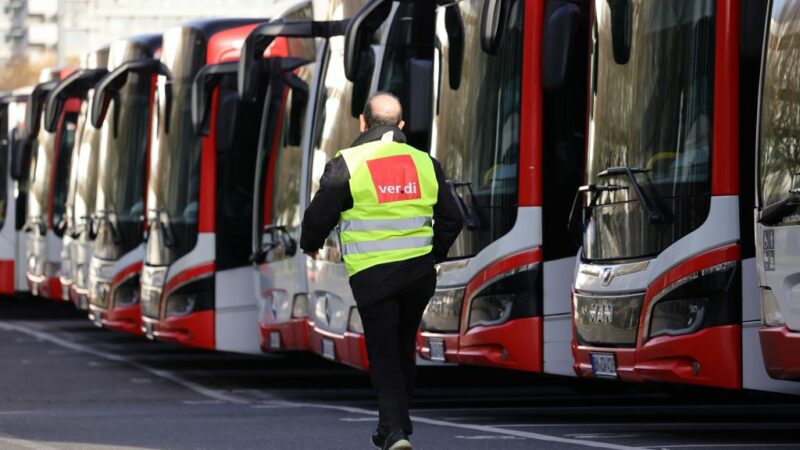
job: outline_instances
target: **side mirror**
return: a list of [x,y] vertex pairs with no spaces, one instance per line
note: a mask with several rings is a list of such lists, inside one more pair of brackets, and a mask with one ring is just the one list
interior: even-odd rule
[[484,52],[494,55],[501,46],[511,11],[513,0],[484,0],[481,18],[481,23],[480,36],[481,46]]
[[742,25],[741,36],[741,54],[743,60],[748,61],[760,62],[762,50],[765,43],[765,35],[766,21],[769,19],[767,13],[768,2],[761,0],[745,0],[741,2]]
[[632,40],[632,9],[631,0],[607,0],[611,11],[611,24],[613,53],[616,64],[625,65],[630,60]]
[[324,22],[300,21],[289,21],[278,20],[264,23],[258,26],[250,32],[242,46],[237,77],[237,88],[240,100],[253,103],[257,100],[258,88],[263,81],[261,68],[257,61],[261,59],[263,54],[272,42],[278,37],[311,38],[326,38],[344,34],[348,20]]
[[66,78],[53,89],[47,97],[45,107],[44,127],[49,132],[55,132],[57,127],[57,123],[66,102],[70,98],[81,98],[85,97],[88,91],[104,76],[109,72],[105,69],[85,69],[74,72]]
[[373,0],[361,8],[352,18],[347,25],[345,36],[344,65],[346,78],[353,82],[357,80],[366,52],[370,52],[371,37],[382,24],[390,14],[393,2],[389,0]]
[[23,132],[18,128],[13,128],[10,136],[11,160],[11,175],[14,180],[18,180],[23,179],[27,174],[26,170],[29,168],[32,141],[26,139]]
[[412,58],[407,62],[408,72],[408,82],[406,87],[407,91],[406,101],[407,117],[405,129],[409,132],[422,132],[428,129],[433,120],[433,111],[430,99],[433,99],[433,91],[434,69],[432,60],[417,58]]
[[230,88],[220,88],[217,114],[216,119],[216,144],[218,151],[236,150],[233,147],[238,131],[236,126],[240,113],[240,101],[235,91]]
[[293,73],[286,76],[286,83],[292,90],[291,113],[287,139],[287,144],[291,146],[298,146],[302,144],[302,126],[309,98],[309,88],[307,84]]
[[575,4],[563,2],[548,2],[547,6],[542,49],[542,86],[545,91],[550,91],[558,89],[563,86],[567,79],[569,62],[570,62],[573,44],[580,19],[580,8]]
[[39,84],[31,92],[25,113],[26,114],[25,121],[27,129],[26,139],[30,140],[35,139],[39,132],[41,123],[43,109],[46,98],[59,82],[56,79],[51,81]]
[[445,12],[445,28],[447,33],[449,50],[448,51],[449,81],[450,89],[457,90],[460,86],[463,68],[465,39],[464,24],[459,10],[457,4],[454,3],[447,6]]
[[142,58],[124,63],[114,70],[103,77],[97,84],[92,102],[91,119],[92,125],[96,128],[101,128],[104,121],[111,102],[126,83],[129,73],[132,72],[143,74],[159,74],[171,79],[171,74],[168,68],[157,59],[149,58]]
[[191,109],[192,121],[195,132],[202,136],[208,136],[210,132],[210,119],[211,103],[213,96],[214,89],[217,87],[224,76],[236,74],[238,69],[238,63],[232,62],[220,64],[207,65],[200,69],[195,77],[192,87],[192,98]]

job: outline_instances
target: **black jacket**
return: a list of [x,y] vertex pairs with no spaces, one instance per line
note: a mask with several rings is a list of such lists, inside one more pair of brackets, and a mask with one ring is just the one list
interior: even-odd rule
[[[350,284],[357,303],[363,306],[387,297],[432,271],[434,263],[443,260],[463,227],[462,219],[454,198],[447,185],[445,176],[439,162],[431,157],[438,182],[438,199],[434,207],[433,228],[434,232],[433,249],[430,254],[406,260],[375,266],[360,272],[350,278]],[[304,215],[300,243],[301,248],[306,252],[311,253],[322,248],[326,239],[339,222],[341,213],[353,207],[353,200],[349,185],[350,174],[343,157],[335,157],[327,163],[320,181],[320,187]],[[393,141],[406,143],[405,136],[400,129],[392,127],[378,127],[362,133],[354,143],[352,147],[379,140],[388,132],[393,132]]]

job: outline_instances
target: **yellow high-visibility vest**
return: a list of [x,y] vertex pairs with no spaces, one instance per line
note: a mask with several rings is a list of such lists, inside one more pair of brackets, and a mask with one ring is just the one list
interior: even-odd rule
[[349,185],[354,207],[341,213],[339,225],[341,250],[349,276],[377,265],[405,260],[424,255],[432,251],[433,237],[433,209],[438,197],[438,185],[432,160],[428,155],[406,144],[386,141],[376,141],[338,152],[346,164],[350,173]]

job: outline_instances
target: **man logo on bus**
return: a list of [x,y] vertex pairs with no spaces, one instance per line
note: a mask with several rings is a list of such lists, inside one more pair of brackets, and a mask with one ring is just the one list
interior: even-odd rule
[[379,204],[402,201],[420,199],[421,195],[418,172],[411,155],[398,155],[394,156],[370,160],[366,162],[371,175]]
[[604,285],[608,285],[610,282],[612,278],[613,272],[612,273],[612,268],[608,267],[607,267],[603,269],[602,276],[602,280]]

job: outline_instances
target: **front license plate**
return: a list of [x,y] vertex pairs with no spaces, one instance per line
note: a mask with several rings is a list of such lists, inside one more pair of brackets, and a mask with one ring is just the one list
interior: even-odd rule
[[615,353],[590,353],[590,359],[591,361],[593,374],[598,377],[605,377],[618,378],[615,356]]
[[331,360],[335,360],[335,346],[333,341],[329,339],[322,339],[322,355],[323,357]]
[[429,339],[430,358],[431,360],[440,361],[445,361],[445,348],[444,341],[440,339]]
[[269,347],[272,349],[280,349],[281,347],[281,337],[280,332],[276,331],[274,331],[269,333]]

